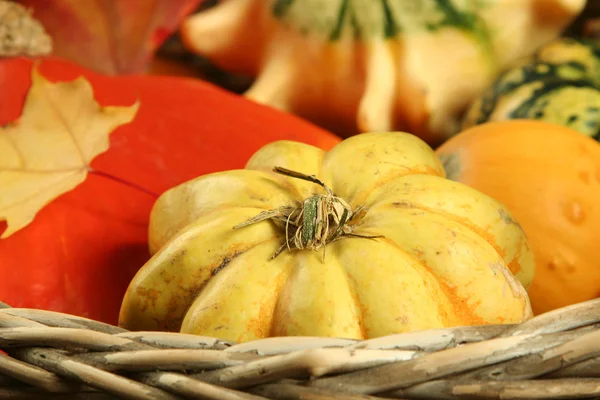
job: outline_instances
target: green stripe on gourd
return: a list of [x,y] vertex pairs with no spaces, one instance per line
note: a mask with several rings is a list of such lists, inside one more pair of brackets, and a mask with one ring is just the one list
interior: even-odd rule
[[451,27],[473,35],[486,47],[490,45],[490,36],[482,19],[478,17],[478,12],[494,1],[474,1],[468,2],[456,0],[309,0],[272,0],[272,14],[289,27],[305,34],[319,35],[332,41],[337,40],[348,35],[361,39],[370,39],[375,37],[388,38],[394,37],[401,33],[409,34],[434,32],[440,29]]
[[596,41],[585,39],[565,38],[561,38],[541,48],[535,55],[535,60],[555,64],[564,64],[571,63],[579,66],[584,69],[587,74],[596,82],[600,82],[600,44]]
[[570,127],[597,139],[600,129],[600,108],[595,105],[600,105],[600,88],[587,81],[566,81],[548,83],[533,91],[533,96],[523,103],[509,114],[509,119],[517,119],[521,118],[541,120]]
[[537,119],[570,127],[596,139],[600,139],[600,48],[598,44],[590,41],[562,38],[544,47],[530,60],[504,73],[485,94],[472,103],[463,120],[463,129],[490,121],[513,119]]

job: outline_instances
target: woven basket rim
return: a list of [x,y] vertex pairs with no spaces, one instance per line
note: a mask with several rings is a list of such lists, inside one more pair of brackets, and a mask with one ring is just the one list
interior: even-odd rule
[[320,337],[279,337],[236,343],[216,338],[178,333],[153,331],[135,332],[97,321],[63,313],[27,308],[12,308],[0,301],[0,349],[7,354],[0,353],[0,398],[38,398],[51,394],[68,398],[123,398],[296,399],[307,398],[324,399],[341,398],[358,399],[379,398],[426,399],[471,399],[600,398],[600,298],[545,313],[519,324],[464,326],[396,334],[367,340]]

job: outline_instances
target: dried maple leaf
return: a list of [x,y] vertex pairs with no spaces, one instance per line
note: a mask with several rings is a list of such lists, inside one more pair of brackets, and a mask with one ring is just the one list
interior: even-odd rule
[[91,170],[90,163],[97,156],[109,149],[109,134],[119,126],[132,121],[136,114],[139,106],[138,102],[128,107],[102,107],[95,101],[92,88],[88,81],[81,77],[69,82],[52,83],[39,74],[34,67],[32,74],[32,83],[26,98],[20,119],[0,129],[0,221],[6,220],[7,228],[0,237],[5,238],[29,224],[40,209],[62,194],[71,190],[84,181]]

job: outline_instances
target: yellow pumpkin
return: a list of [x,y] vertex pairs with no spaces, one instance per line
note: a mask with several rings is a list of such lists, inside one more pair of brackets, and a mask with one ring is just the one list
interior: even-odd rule
[[186,18],[181,26],[181,37],[188,50],[206,57],[225,70],[257,78],[245,95],[252,100],[301,115],[344,136],[369,131],[405,130],[418,135],[429,143],[439,143],[460,130],[460,117],[468,105],[494,82],[497,76],[519,58],[530,55],[540,46],[555,38],[584,8],[586,0],[487,0],[483,1],[443,0],[221,0],[217,6]]
[[[519,323],[532,315],[525,287],[532,281],[534,261],[524,234],[507,209],[497,201],[465,185],[445,179],[441,162],[422,140],[408,133],[366,133],[345,140],[328,152],[309,145],[290,141],[277,141],[265,146],[252,156],[244,170],[225,171],[196,178],[167,191],[156,201],[151,214],[149,240],[152,257],[131,282],[122,303],[119,325],[132,330],[164,330],[205,335],[241,342],[272,336],[325,336],[363,339],[402,332],[451,326],[493,323]],[[318,177],[332,192],[315,183],[274,172],[276,166]],[[315,217],[312,213],[315,198],[322,207]],[[258,215],[281,219],[252,219]],[[341,235],[332,241],[334,231]]]

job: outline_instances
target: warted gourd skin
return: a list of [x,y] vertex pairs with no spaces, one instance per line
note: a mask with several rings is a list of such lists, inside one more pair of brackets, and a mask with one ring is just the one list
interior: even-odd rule
[[403,130],[416,134],[429,143],[439,143],[459,130],[460,118],[466,107],[492,83],[498,74],[520,58],[531,54],[539,47],[555,38],[583,9],[586,0],[489,0],[485,1],[423,0],[415,1],[395,0],[225,0],[215,7],[187,18],[181,26],[181,36],[187,48],[206,57],[228,71],[258,77],[245,95],[256,101],[298,114],[345,136],[359,132]]
[[202,176],[168,190],[156,201],[150,218],[149,241],[153,255],[132,281],[122,302],[119,325],[132,330],[164,330],[212,336],[240,342],[272,336],[324,336],[354,338],[369,338],[404,332],[451,326],[493,323],[518,323],[532,316],[526,289],[533,277],[534,261],[523,231],[505,207],[493,199],[462,184],[446,180],[441,162],[422,140],[407,133],[364,133],[343,141],[328,152],[300,142],[277,141],[264,146],[252,156],[244,170],[226,171]]
[[600,297],[600,247],[597,240],[600,218],[600,143],[571,128],[538,120],[510,120],[486,123],[467,129],[445,143],[436,150],[445,167],[448,178],[467,185],[498,200],[508,207],[522,226],[527,236],[536,261],[535,277],[528,291],[534,313],[537,314]]
[[487,122],[514,119],[534,119],[565,126],[598,140],[600,136],[600,42],[589,39],[561,38],[542,47],[534,56],[502,74],[489,89],[471,105],[463,121],[463,129]]

